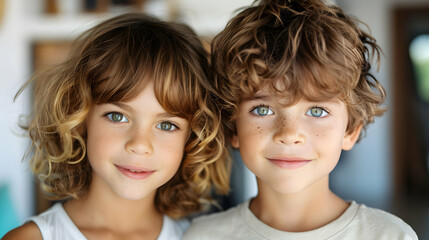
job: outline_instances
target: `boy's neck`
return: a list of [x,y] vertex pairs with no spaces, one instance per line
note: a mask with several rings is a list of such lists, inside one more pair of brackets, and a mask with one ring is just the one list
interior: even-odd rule
[[279,230],[290,232],[303,232],[313,230],[321,227],[331,222],[339,217],[347,208],[350,205],[333,193],[329,188],[329,181],[327,176],[326,179],[322,179],[316,183],[300,192],[296,193],[286,194],[276,192],[271,188],[258,180],[258,194],[250,203],[249,208],[257,218],[269,226]]

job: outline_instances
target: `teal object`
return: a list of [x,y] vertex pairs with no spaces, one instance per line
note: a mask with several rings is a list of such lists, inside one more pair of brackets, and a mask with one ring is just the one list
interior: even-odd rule
[[412,62],[417,83],[417,91],[420,98],[425,102],[429,103],[429,34],[424,34],[418,36],[414,38],[410,45],[409,49],[410,57]]
[[1,184],[3,185],[0,185],[0,237],[2,237],[8,232],[14,228],[18,227],[20,225],[19,222],[18,217],[15,211],[15,209],[11,200],[9,185],[5,184]]

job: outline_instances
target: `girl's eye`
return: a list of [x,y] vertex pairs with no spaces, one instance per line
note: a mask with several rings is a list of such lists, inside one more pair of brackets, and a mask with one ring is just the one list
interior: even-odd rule
[[327,115],[328,113],[327,111],[320,107],[313,107],[307,111],[306,114],[306,115],[314,117],[323,117]]
[[177,129],[178,127],[175,125],[169,122],[162,122],[158,124],[157,123],[156,127],[164,131],[173,131]]
[[123,114],[116,112],[112,112],[105,115],[105,116],[111,120],[111,121],[116,122],[128,122],[128,120]]
[[269,107],[265,106],[258,106],[260,107],[256,107],[250,112],[258,116],[265,116],[274,114],[272,110]]

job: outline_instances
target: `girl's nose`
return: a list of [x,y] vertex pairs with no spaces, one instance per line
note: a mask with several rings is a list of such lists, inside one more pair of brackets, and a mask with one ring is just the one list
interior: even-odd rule
[[295,119],[290,117],[283,116],[279,116],[279,117],[276,121],[275,131],[274,136],[274,140],[276,143],[288,145],[301,144],[305,142],[305,139],[304,134],[301,127],[301,123],[299,119]]
[[139,128],[141,129],[133,129],[130,133],[129,137],[125,145],[125,147],[126,151],[132,153],[140,155],[148,155],[152,154],[153,150],[152,141],[153,138],[152,133],[149,129],[145,129]]

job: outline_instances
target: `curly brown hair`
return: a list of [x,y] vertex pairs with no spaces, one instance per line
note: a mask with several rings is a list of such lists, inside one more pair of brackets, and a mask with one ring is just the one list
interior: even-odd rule
[[374,116],[381,116],[386,109],[379,107],[385,101],[385,90],[371,73],[371,62],[375,56],[379,66],[381,50],[372,36],[358,26],[363,23],[347,15],[337,6],[328,4],[319,0],[262,0],[258,4],[244,9],[231,19],[224,30],[217,35],[212,42],[212,65],[214,69],[216,85],[223,99],[223,119],[228,137],[235,133],[235,119],[238,105],[243,98],[250,97],[265,86],[276,96],[284,100],[288,104],[292,104],[302,98],[315,101],[337,98],[346,103],[349,117],[347,131],[350,132],[360,125],[365,129],[367,124],[373,122]]
[[86,118],[91,107],[97,104],[131,100],[139,94],[149,81],[153,81],[155,94],[159,103],[167,112],[186,119],[190,122],[190,134],[185,146],[185,153],[178,171],[172,179],[157,190],[155,204],[159,211],[172,217],[181,217],[190,213],[201,210],[203,201],[209,199],[213,188],[219,193],[226,193],[229,189],[229,160],[225,145],[219,111],[212,97],[214,93],[212,84],[209,80],[210,72],[207,52],[194,32],[186,25],[161,21],[140,13],[131,13],[121,15],[105,21],[85,32],[74,42],[69,58],[64,62],[47,71],[37,74],[25,84],[17,94],[16,98],[28,84],[34,82],[34,103],[30,123],[24,126],[32,140],[30,165],[40,181],[41,187],[50,199],[59,200],[71,197],[76,198],[87,191],[91,181],[91,167],[86,155]]

